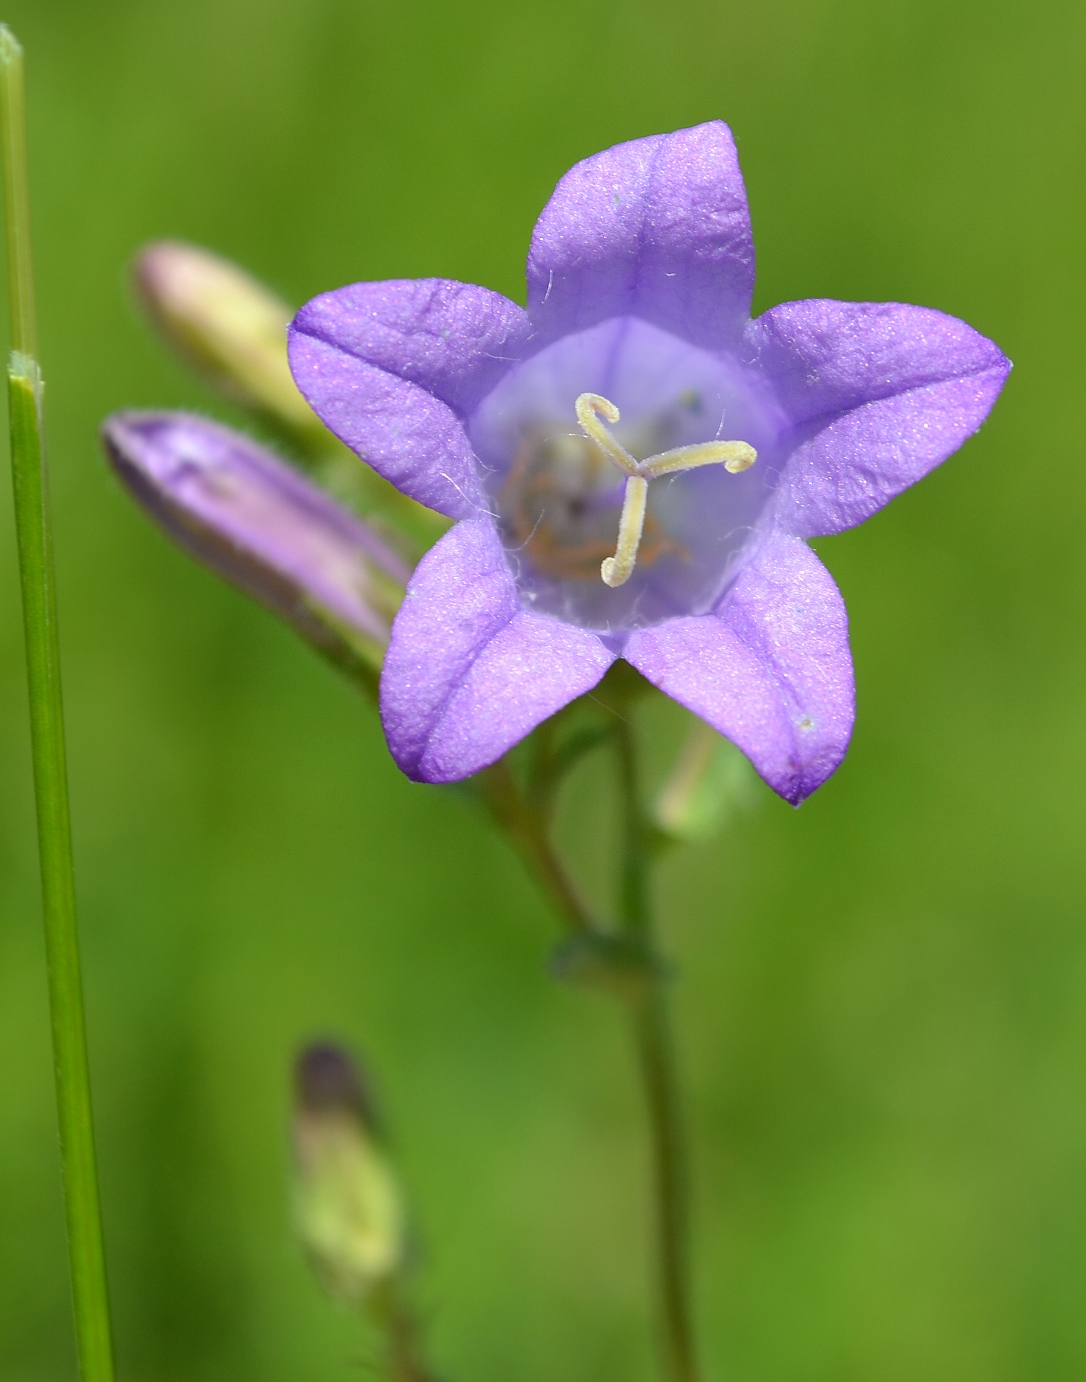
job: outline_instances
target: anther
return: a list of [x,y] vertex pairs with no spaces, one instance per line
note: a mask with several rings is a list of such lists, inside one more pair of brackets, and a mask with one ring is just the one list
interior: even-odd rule
[[604,559],[601,565],[601,578],[611,588],[622,586],[633,573],[644,528],[649,480],[713,464],[723,464],[728,473],[737,474],[749,468],[757,459],[757,451],[744,441],[715,441],[676,448],[636,461],[622,446],[600,419],[613,424],[620,420],[620,410],[601,394],[583,393],[575,400],[575,411],[582,430],[627,477],[615,556]]

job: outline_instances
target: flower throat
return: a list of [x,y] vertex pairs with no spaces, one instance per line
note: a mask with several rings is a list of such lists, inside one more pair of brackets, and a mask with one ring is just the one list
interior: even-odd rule
[[[754,464],[758,452],[744,441],[714,441],[669,449],[637,461],[604,424],[620,421],[620,410],[603,395],[586,392],[576,397],[575,411],[583,436],[530,436],[515,457],[500,498],[515,537],[542,573],[562,579],[593,579],[597,571],[605,584],[613,589],[627,583],[637,564],[650,565],[666,552],[683,553],[682,546],[668,538],[646,511],[650,480],[720,463],[729,473],[738,474]],[[609,462],[626,476],[616,540],[610,536],[614,529],[613,487]]]

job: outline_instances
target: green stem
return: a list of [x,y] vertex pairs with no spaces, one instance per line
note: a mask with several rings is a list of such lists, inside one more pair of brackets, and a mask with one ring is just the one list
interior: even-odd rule
[[669,1374],[674,1382],[696,1382],[698,1371],[691,1315],[688,1261],[686,1155],[666,996],[657,982],[634,1012],[633,1026],[647,1108],[653,1159],[653,1184],[656,1209],[657,1263],[660,1317]]
[[592,919],[568,877],[550,841],[548,813],[529,802],[517,784],[507,762],[503,759],[476,775],[475,783],[494,820],[506,833],[540,887],[572,931],[587,933],[593,930]]
[[[688,1262],[686,1151],[667,1000],[662,978],[658,977],[642,989],[632,1005],[632,1023],[649,1124],[652,1158],[660,1322],[670,1382],[697,1382],[698,1373],[691,1315]],[[633,726],[625,718],[616,729],[624,828],[624,843],[620,885],[621,915],[626,934],[651,952],[654,942],[649,882],[650,830],[642,809]]]
[[641,807],[639,777],[633,724],[624,716],[617,720],[614,733],[619,765],[620,809],[623,827],[623,838],[620,881],[620,914],[626,933],[643,942],[651,942],[653,932],[649,884],[649,867],[651,862],[650,829]]
[[390,1382],[433,1382],[433,1376],[425,1362],[420,1344],[418,1323],[404,1296],[404,1288],[400,1281],[390,1281],[373,1300],[373,1315],[385,1336],[387,1351],[387,1368]]
[[30,251],[22,51],[10,31],[0,25],[0,136],[2,143],[13,350],[8,373],[14,501],[24,616],[33,763],[61,1155],[78,1354],[83,1382],[111,1382],[114,1376],[96,1169],[75,904],[52,547],[42,435],[42,387],[36,352]]
[[0,137],[3,147],[3,173],[5,224],[12,350],[36,358],[37,346],[30,232],[23,53],[20,45],[6,25],[0,25]]

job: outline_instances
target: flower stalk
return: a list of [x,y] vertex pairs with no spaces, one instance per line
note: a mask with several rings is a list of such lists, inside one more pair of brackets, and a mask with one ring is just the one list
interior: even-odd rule
[[[689,1277],[687,1152],[666,985],[669,972],[658,956],[651,896],[651,869],[657,832],[643,807],[635,727],[630,712],[646,685],[637,678],[611,674],[600,702],[607,716],[605,734],[590,729],[572,737],[563,753],[553,719],[536,732],[536,755],[527,790],[520,788],[507,756],[473,779],[495,822],[525,862],[536,883],[566,925],[569,934],[551,961],[555,977],[604,989],[618,997],[629,1014],[648,1127],[652,1169],[657,1307],[667,1382],[699,1382]],[[550,838],[556,785],[578,756],[578,746],[592,747],[610,739],[617,759],[622,831],[617,907],[618,931],[604,930],[585,908]]]
[[479,773],[474,781],[483,802],[499,829],[503,830],[537,885],[573,934],[590,934],[594,929],[592,918],[564,869],[550,840],[550,812],[534,804],[519,787],[505,758]]
[[[688,1248],[687,1159],[684,1128],[666,989],[666,971],[657,965],[652,982],[644,987],[631,1007],[631,1021],[645,1103],[651,1148],[656,1244],[656,1266],[659,1318],[669,1382],[697,1382],[698,1372],[690,1295]],[[656,944],[650,885],[652,827],[643,808],[634,725],[625,713],[616,722],[615,735],[623,825],[623,843],[620,884],[620,915],[625,933],[652,954]]]
[[12,347],[8,373],[14,503],[24,618],[32,750],[62,1172],[79,1365],[83,1382],[113,1382],[114,1373],[96,1165],[75,902],[52,540],[42,422],[42,379],[37,357],[30,245],[22,48],[8,29],[0,25],[0,137],[3,153],[5,216]]
[[652,1155],[653,1196],[655,1201],[656,1267],[660,1325],[668,1375],[672,1382],[697,1382],[699,1375],[693,1326],[689,1276],[687,1158],[684,1130],[667,999],[660,982],[656,983],[633,1012],[633,1029],[646,1107]]

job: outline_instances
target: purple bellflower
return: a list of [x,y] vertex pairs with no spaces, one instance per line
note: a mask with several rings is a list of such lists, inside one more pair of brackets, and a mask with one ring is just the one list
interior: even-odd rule
[[854,689],[844,601],[806,539],[856,526],[956,450],[986,418],[1011,366],[997,347],[958,319],[916,306],[812,300],[784,304],[751,321],[754,255],[745,191],[730,130],[715,123],[619,145],[576,165],[560,182],[535,227],[527,264],[528,310],[485,288],[440,279],[362,283],[318,296],[301,309],[290,328],[290,359],[297,384],[325,425],[402,491],[458,522],[420,562],[394,625],[381,684],[382,716],[391,751],[407,776],[432,783],[462,779],[487,765],[570,700],[592,689],[618,656],[741,748],[776,792],[797,805],[832,773],[845,754],[854,718]]

